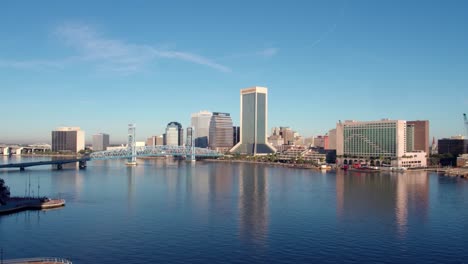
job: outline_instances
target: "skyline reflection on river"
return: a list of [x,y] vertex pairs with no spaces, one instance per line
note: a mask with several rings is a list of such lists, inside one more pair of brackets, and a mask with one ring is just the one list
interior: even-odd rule
[[[327,173],[317,171],[238,163],[204,162],[191,163],[162,159],[141,159],[138,166],[128,168],[123,160],[89,162],[86,171],[70,167],[60,171],[52,170],[47,166],[28,169],[23,173],[17,170],[0,171],[0,175],[11,188],[13,195],[22,195],[29,177],[33,188],[40,181],[40,193],[49,196],[59,196],[67,200],[67,207],[51,211],[32,211],[0,216],[0,244],[8,258],[30,257],[42,255],[70,257],[78,263],[147,263],[266,262],[270,263],[291,262],[298,263],[323,262],[416,262],[420,263],[443,262],[457,262],[468,257],[463,249],[468,237],[465,225],[468,220],[468,181],[457,178],[448,178],[424,172],[364,174],[340,171]],[[13,157],[0,159],[4,163],[26,160]]]

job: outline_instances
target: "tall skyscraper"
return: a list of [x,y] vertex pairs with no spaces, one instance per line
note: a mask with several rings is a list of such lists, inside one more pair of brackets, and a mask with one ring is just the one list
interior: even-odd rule
[[223,152],[229,150],[233,145],[233,125],[231,117],[229,113],[224,113],[214,112],[211,118],[209,134],[209,148],[217,150]]
[[425,151],[423,152],[429,153],[429,121],[427,120],[417,120],[415,121],[407,121],[408,126],[409,125],[414,125],[414,150]]
[[53,131],[52,132],[52,151],[56,152],[61,151],[66,151],[76,153],[80,151],[85,149],[85,132],[78,127],[60,127]]
[[165,145],[180,146],[184,145],[183,144],[183,136],[184,132],[181,124],[177,122],[171,122],[167,125],[166,129],[165,138]]
[[267,142],[267,125],[268,113],[267,92],[267,88],[263,87],[253,87],[249,88],[243,89],[240,92],[240,128],[241,126],[240,142],[230,150],[231,152],[236,153],[252,155],[273,153],[277,150]]
[[208,111],[201,111],[197,113],[193,113],[191,116],[191,126],[195,129],[194,133],[195,141],[195,146],[198,147],[204,148],[208,147],[209,141],[209,128],[212,115],[212,113]]
[[187,127],[186,138],[186,146],[190,146],[195,145],[194,142],[195,138],[194,137],[195,132],[193,127]]
[[109,145],[109,134],[101,133],[93,135],[93,150],[96,151],[101,151],[106,150]]

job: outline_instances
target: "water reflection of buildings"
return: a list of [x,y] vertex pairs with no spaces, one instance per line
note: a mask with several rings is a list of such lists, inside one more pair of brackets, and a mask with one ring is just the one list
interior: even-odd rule
[[268,231],[268,194],[267,167],[244,164],[241,164],[239,174],[239,213],[240,235],[241,239],[246,239],[257,244],[264,244]]
[[379,221],[394,221],[396,226],[398,235],[403,238],[407,232],[409,219],[414,217],[418,223],[426,219],[429,205],[429,182],[427,172],[414,172],[402,174],[386,174],[346,173],[342,171],[337,171],[336,178],[336,207],[338,219],[346,220],[350,218],[357,219],[375,219]]
[[401,236],[405,235],[407,231],[408,221],[408,214],[410,204],[418,206],[415,208],[410,208],[418,212],[417,216],[423,219],[426,219],[429,206],[429,182],[427,172],[413,172],[415,173],[399,174],[397,177],[396,215],[396,219],[398,226],[398,231]]

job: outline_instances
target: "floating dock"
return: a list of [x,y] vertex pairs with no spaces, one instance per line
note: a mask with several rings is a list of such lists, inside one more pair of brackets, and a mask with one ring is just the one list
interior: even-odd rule
[[65,206],[65,199],[52,199],[44,198],[14,197],[7,200],[5,205],[0,205],[0,214],[6,214],[26,210],[36,210],[49,209],[61,207]]
[[41,257],[39,258],[31,258],[19,259],[3,260],[2,263],[7,264],[72,264],[72,262],[66,259],[61,258],[45,257]]

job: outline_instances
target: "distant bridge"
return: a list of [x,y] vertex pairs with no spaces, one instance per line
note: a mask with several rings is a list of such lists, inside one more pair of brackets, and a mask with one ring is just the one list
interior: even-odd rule
[[26,167],[46,165],[56,165],[58,169],[62,169],[63,164],[79,162],[79,169],[86,168],[86,161],[99,160],[124,159],[132,160],[138,157],[183,157],[189,160],[194,160],[197,158],[216,158],[224,156],[218,152],[208,149],[202,148],[178,146],[165,146],[148,146],[142,147],[126,148],[104,151],[94,152],[89,155],[80,158],[46,161],[30,162],[0,165],[0,168],[19,168],[23,171]]
[[125,158],[129,159],[133,157],[160,157],[167,156],[180,157],[184,157],[189,158],[193,156],[196,158],[215,158],[223,156],[223,155],[216,151],[204,148],[200,148],[187,146],[175,146],[161,145],[159,146],[149,146],[135,147],[134,151],[130,148],[126,148],[111,150],[95,152],[91,153],[89,157],[92,160],[99,160],[120,159]]

